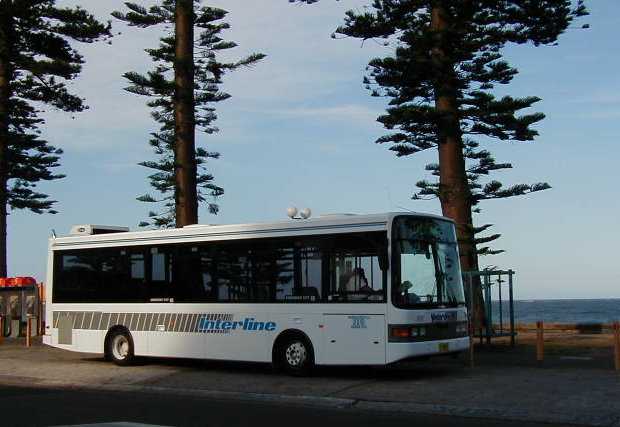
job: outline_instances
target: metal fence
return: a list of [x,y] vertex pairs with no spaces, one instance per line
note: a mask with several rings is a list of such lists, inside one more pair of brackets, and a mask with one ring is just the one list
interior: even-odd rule
[[482,293],[484,308],[484,318],[479,327],[474,329],[474,336],[479,338],[482,343],[484,338],[489,345],[492,338],[510,336],[511,346],[515,346],[515,336],[516,338],[514,315],[513,285],[515,272],[511,270],[482,270],[480,271],[468,271],[463,273],[463,278],[467,299],[468,311],[471,317],[475,288],[480,286]]

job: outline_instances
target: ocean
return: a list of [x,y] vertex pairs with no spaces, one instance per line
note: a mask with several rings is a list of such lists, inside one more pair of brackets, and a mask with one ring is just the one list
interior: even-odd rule
[[[515,318],[515,323],[535,323],[538,319],[548,323],[608,323],[616,320],[620,320],[620,299],[559,299],[555,300],[515,300],[514,304]],[[505,324],[509,324],[509,314],[507,302],[503,302],[502,306],[503,320]],[[493,301],[493,323],[499,323],[499,304]]]

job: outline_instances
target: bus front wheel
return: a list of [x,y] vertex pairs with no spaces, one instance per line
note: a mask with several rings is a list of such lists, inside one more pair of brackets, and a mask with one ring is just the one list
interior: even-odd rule
[[123,329],[118,329],[110,332],[107,338],[105,353],[108,359],[120,366],[126,366],[132,364],[134,357],[134,350],[133,341],[129,332]]
[[312,370],[314,363],[314,359],[312,349],[306,339],[298,336],[291,336],[280,343],[277,352],[277,361],[279,366],[286,372],[292,375],[302,376],[308,375]]

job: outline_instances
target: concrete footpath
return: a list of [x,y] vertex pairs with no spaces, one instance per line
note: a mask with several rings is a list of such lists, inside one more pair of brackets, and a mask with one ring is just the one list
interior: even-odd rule
[[297,378],[274,373],[268,365],[161,359],[143,359],[136,366],[120,367],[104,361],[100,355],[73,353],[37,344],[29,349],[7,339],[0,347],[0,386],[16,386],[58,389],[78,389],[156,393],[169,393],[216,400],[276,401],[280,403],[337,408],[354,408],[363,411],[387,411],[564,424],[620,427],[620,375],[609,368],[605,362],[577,357],[562,359],[564,363],[553,363],[553,358],[542,367],[519,362],[515,354],[530,350],[521,348],[511,352],[480,353],[478,366],[472,369],[465,367],[462,361],[448,358],[405,364],[385,369],[363,368],[321,368],[310,378]]

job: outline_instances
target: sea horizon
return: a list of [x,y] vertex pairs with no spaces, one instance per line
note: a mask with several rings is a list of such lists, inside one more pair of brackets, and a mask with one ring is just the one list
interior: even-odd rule
[[[520,299],[514,301],[514,313],[515,323],[534,323],[539,320],[554,323],[609,323],[620,319],[620,298],[561,298],[559,299]],[[503,300],[501,309],[503,322],[507,325],[509,317],[509,301]],[[493,301],[493,323],[499,322],[500,309],[498,301]]]

